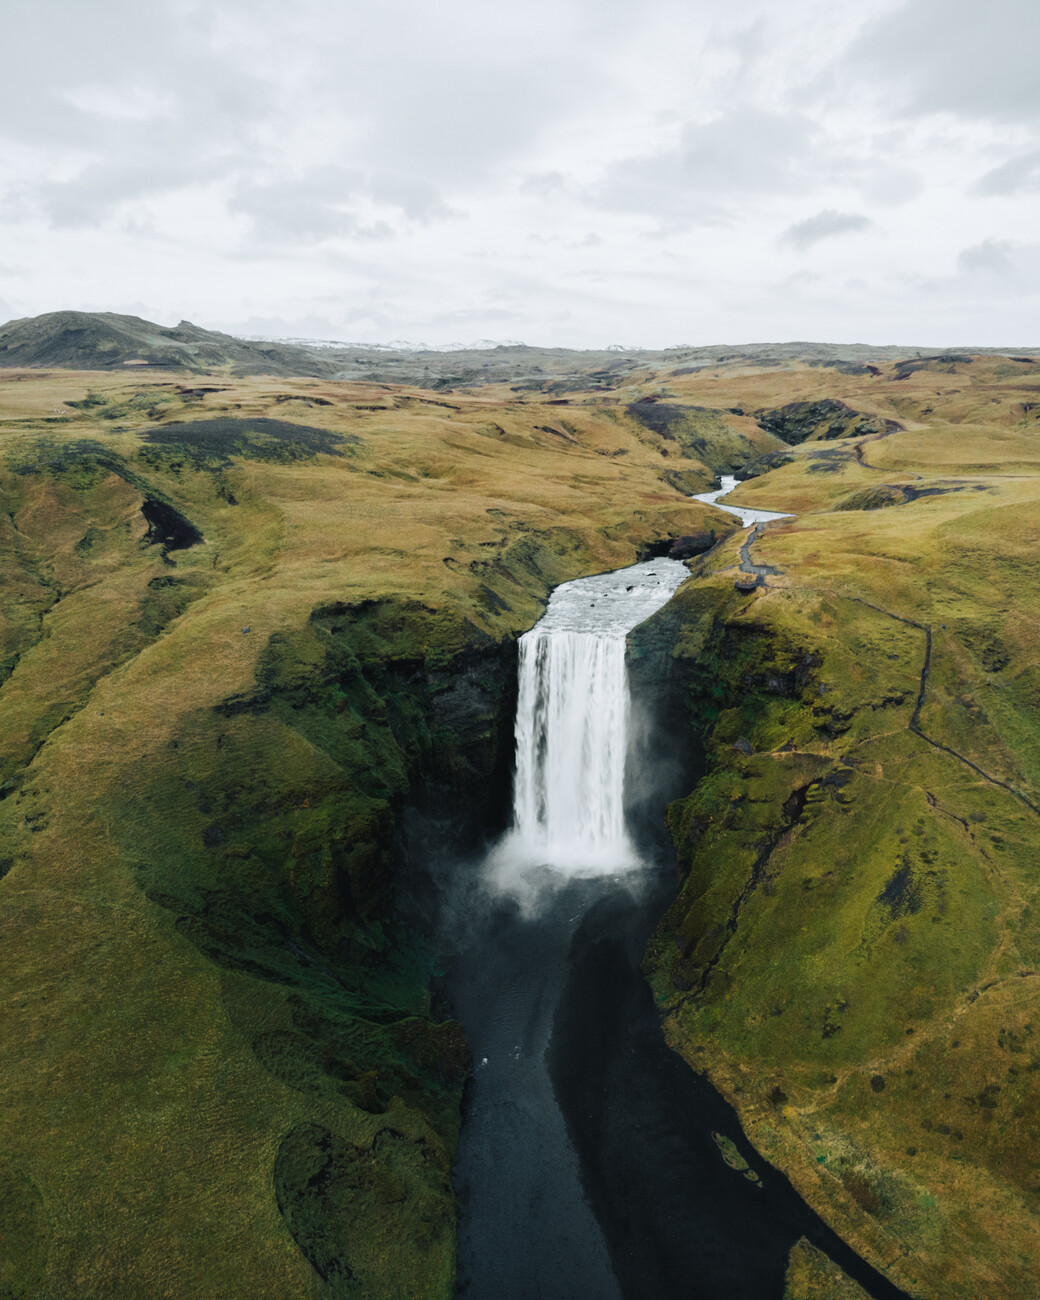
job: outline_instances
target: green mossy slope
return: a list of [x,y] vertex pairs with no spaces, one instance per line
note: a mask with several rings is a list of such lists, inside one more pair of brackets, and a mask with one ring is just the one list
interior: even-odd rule
[[[467,1051],[457,1027],[429,1015],[426,956],[394,911],[406,805],[457,821],[465,797],[491,812],[508,738],[511,640],[535,621],[555,583],[633,561],[650,544],[712,531],[725,539],[694,565],[699,576],[640,635],[666,641],[708,773],[670,812],[681,886],[646,961],[673,1045],[732,1098],[754,1142],[857,1249],[920,1297],[1030,1296],[1040,1264],[1037,846],[1040,841],[1040,595],[1036,575],[1039,463],[1032,368],[994,359],[827,370],[740,360],[693,373],[626,370],[612,392],[570,386],[564,405],[527,390],[441,394],[371,383],[14,371],[0,387],[0,1034],[0,1161],[5,1295],[181,1296],[289,1296],[448,1296],[453,1288],[455,1204],[448,1177]],[[732,519],[683,498],[749,460],[769,468],[739,489],[745,504],[797,514],[753,539],[724,538]],[[849,410],[841,441],[781,446],[749,413],[825,403]],[[788,1281],[825,1297],[845,1284],[798,1255]],[[751,592],[734,590],[741,563],[761,568]]]
[[[752,559],[774,570],[751,594],[733,589],[734,541],[699,562],[701,580],[680,590],[668,612],[677,667],[687,681],[690,718],[709,755],[707,776],[668,812],[680,869],[680,890],[647,956],[647,970],[666,1009],[668,1039],[697,1068],[706,1070],[738,1107],[751,1138],[840,1232],[916,1296],[950,1297],[1033,1295],[1040,1196],[1034,1161],[1040,1137],[1040,1049],[1035,1047],[1039,934],[1035,914],[1039,711],[1026,699],[1036,647],[1040,588],[1023,563],[1034,538],[1036,479],[987,479],[984,491],[933,496],[868,516],[826,513],[831,481],[818,491],[824,513],[812,514],[812,460],[807,456],[742,488],[749,505],[802,506],[803,516],[768,530],[752,545]],[[851,458],[838,475],[859,480],[865,471]]]
[[[405,392],[297,384],[289,394],[262,380],[205,386],[91,378],[33,376],[0,389],[0,482],[4,539],[0,721],[0,985],[3,989],[0,1150],[5,1295],[111,1297],[450,1297],[454,1287],[456,1206],[449,1176],[469,1052],[458,1026],[430,1015],[428,954],[397,917],[397,871],[409,853],[402,833],[404,805],[428,806],[452,834],[493,813],[510,744],[514,637],[536,619],[553,584],[633,560],[643,545],[727,523],[664,484],[665,459],[617,422],[592,414],[563,431],[543,414],[472,401],[445,408]],[[66,428],[45,423],[61,400]]]

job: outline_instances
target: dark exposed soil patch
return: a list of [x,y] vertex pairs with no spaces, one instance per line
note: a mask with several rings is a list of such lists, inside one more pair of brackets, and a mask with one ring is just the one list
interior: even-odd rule
[[914,914],[921,910],[922,902],[920,890],[915,880],[910,865],[904,864],[898,868],[887,881],[879,896],[879,900],[888,910],[893,920]]
[[206,420],[168,424],[148,429],[141,434],[147,444],[188,459],[197,466],[228,463],[230,456],[284,463],[310,459],[319,454],[342,456],[350,446],[358,444],[360,440],[354,436],[334,433],[326,429],[266,418],[219,417]]
[[882,373],[879,367],[870,364],[837,360],[811,360],[807,363],[810,368],[823,368],[832,369],[842,374],[858,376],[870,375],[876,377]]
[[664,402],[652,397],[646,397],[626,406],[626,412],[645,427],[667,440],[675,440],[676,430],[685,426],[691,413],[698,410],[703,414],[706,408],[693,408]]
[[[736,456],[747,457],[754,449],[753,444],[742,434],[737,433],[725,418],[734,412],[714,408],[663,401],[655,396],[647,396],[627,405],[624,412],[660,441],[655,448],[663,455],[669,454],[670,447],[661,444],[673,444],[671,454],[699,460],[717,472],[729,470]],[[687,486],[675,485],[687,493],[697,490],[693,483]]]
[[274,1166],[275,1195],[283,1219],[305,1257],[335,1297],[367,1293],[371,1260],[364,1248],[388,1221],[397,1232],[397,1251],[417,1254],[413,1235],[419,1219],[425,1242],[444,1241],[453,1228],[447,1171],[428,1155],[423,1145],[388,1127],[378,1132],[369,1145],[356,1145],[318,1124],[301,1122],[284,1136]]
[[855,458],[852,453],[843,449],[832,448],[828,449],[814,450],[807,467],[809,473],[843,473],[846,466]]
[[187,549],[204,541],[202,532],[168,502],[147,498],[142,505],[141,510],[148,524],[148,529],[145,540],[147,544],[162,544],[164,554],[171,551]]

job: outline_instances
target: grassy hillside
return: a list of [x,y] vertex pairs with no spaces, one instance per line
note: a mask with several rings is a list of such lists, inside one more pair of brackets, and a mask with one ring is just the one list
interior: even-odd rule
[[[1038,1269],[1040,1052],[1037,1048],[1036,852],[1040,836],[1040,697],[1036,692],[1040,460],[1033,365],[976,359],[950,368],[843,381],[840,399],[905,429],[796,447],[791,462],[746,484],[737,495],[747,503],[798,512],[752,542],[749,559],[768,571],[749,595],[733,587],[740,560],[735,540],[721,544],[675,601],[676,655],[689,666],[693,713],[712,754],[709,775],[669,816],[680,862],[681,888],[648,960],[674,1046],[697,1068],[706,1069],[736,1104],[753,1139],[837,1228],[916,1296],[1033,1296]],[[717,382],[720,400],[742,404],[815,399],[823,380],[733,375]]]
[[256,379],[229,383],[16,371],[0,389],[3,581],[0,706],[0,976],[3,1012],[0,1294],[7,1296],[241,1296],[297,1296],[450,1296],[454,1271],[454,1199],[448,1177],[468,1052],[456,1026],[429,1017],[425,957],[394,917],[395,824],[403,802],[427,781],[476,801],[496,752],[509,750],[495,696],[505,677],[495,650],[536,620],[552,585],[582,572],[625,564],[657,538],[728,530],[728,518],[684,499],[664,478],[673,467],[705,486],[712,474],[702,463],[663,452],[640,428],[596,409],[571,413],[473,400],[445,403],[420,392]]
[[[427,957],[394,911],[406,804],[448,818],[467,800],[489,803],[508,738],[510,647],[560,580],[630,562],[656,541],[692,536],[696,576],[650,628],[668,638],[711,763],[703,783],[671,809],[681,888],[647,959],[673,1045],[732,1099],[757,1145],[861,1251],[920,1297],[1032,1296],[1038,1256],[1035,855],[1040,833],[1040,681],[1036,666],[1039,365],[995,356],[802,365],[791,357],[739,356],[704,366],[633,364],[609,377],[473,384],[468,392],[253,375],[11,369],[0,382],[0,999],[5,1056],[0,1072],[0,1296],[242,1296],[344,1297],[449,1296],[453,1290],[455,1205],[448,1177],[468,1052],[457,1027],[430,1014]],[[729,517],[685,498],[744,466],[743,502],[797,514],[746,541]],[[855,1294],[808,1246],[792,1252],[788,1292],[802,1299]]]
[[320,375],[328,373],[328,367],[321,364],[320,354],[313,355],[298,348],[250,343],[219,332],[205,330],[185,320],[174,327],[164,327],[137,317],[116,314],[63,311],[9,322],[0,327],[0,369],[31,367],[57,367],[91,371],[148,368],[204,373],[226,368],[240,374]]

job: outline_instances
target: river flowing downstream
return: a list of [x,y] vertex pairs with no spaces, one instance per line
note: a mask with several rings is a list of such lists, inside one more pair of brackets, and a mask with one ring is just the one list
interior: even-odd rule
[[720,480],[720,487],[709,492],[694,495],[691,499],[703,502],[738,517],[743,527],[747,527],[753,524],[770,522],[775,520],[795,517],[788,513],[762,510],[739,506],[723,504],[722,500],[737,488],[740,482],[735,476],[721,475]]
[[674,861],[668,845],[637,843],[625,818],[627,785],[632,782],[631,711],[625,658],[626,634],[667,602],[689,573],[679,561],[657,559],[556,589],[542,621],[520,640],[513,824],[482,864],[456,873],[470,881],[459,909],[445,981],[446,1001],[463,1025],[474,1056],[454,1177],[460,1200],[459,1295],[476,1300],[782,1300],[788,1251],[803,1234],[830,1254],[878,1300],[902,1295],[851,1252],[749,1146],[729,1105],[666,1046],[639,961],[655,925],[675,892]]

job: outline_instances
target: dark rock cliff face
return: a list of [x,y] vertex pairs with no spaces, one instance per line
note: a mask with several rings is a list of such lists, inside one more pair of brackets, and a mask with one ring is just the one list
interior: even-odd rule
[[[478,846],[482,839],[501,830],[508,815],[511,788],[516,687],[517,642],[511,640],[466,648],[447,669],[423,672],[423,687],[427,695],[433,744],[402,805],[413,827],[423,825],[427,846],[442,849],[452,847],[464,853]],[[412,857],[420,850],[412,836],[407,836],[403,848]]]
[[439,867],[443,862],[474,857],[506,828],[510,816],[514,762],[514,729],[517,689],[517,643],[513,640],[472,646],[461,653],[448,668],[422,674],[434,742],[422,758],[408,790],[397,806],[392,856],[396,915],[409,932],[426,940],[440,929],[446,884]]
[[830,439],[895,432],[902,427],[897,422],[853,409],[840,400],[828,398],[815,401],[792,402],[782,407],[756,412],[761,427],[791,445],[810,440]]
[[677,560],[685,560],[707,552],[713,548],[719,539],[714,528],[693,534],[661,539],[646,545],[639,550],[639,560],[665,557]]
[[638,836],[649,843],[666,844],[664,813],[669,802],[689,794],[703,774],[705,757],[701,738],[692,721],[688,703],[694,680],[688,663],[673,653],[681,634],[681,615],[672,602],[629,634],[628,669],[632,712],[631,743],[626,774],[626,818]]
[[793,457],[783,452],[770,452],[761,456],[753,458],[746,462],[735,471],[735,477],[741,482],[761,476],[773,469],[792,463]]
[[[405,870],[412,891],[426,859],[449,849],[466,854],[502,825],[508,802],[511,768],[516,652],[515,641],[496,642],[471,624],[438,626],[434,613],[412,602],[384,600],[317,607],[304,627],[274,635],[259,658],[255,691],[222,704],[226,716],[270,721],[302,738],[336,765],[334,780],[304,799],[306,813],[293,825],[292,874],[295,909],[313,941],[326,953],[349,963],[389,954],[396,915],[398,876]],[[216,843],[241,830],[241,809],[231,808],[208,832]],[[263,839],[265,807],[251,809],[250,838]],[[426,920],[412,908],[408,918],[412,925]]]

